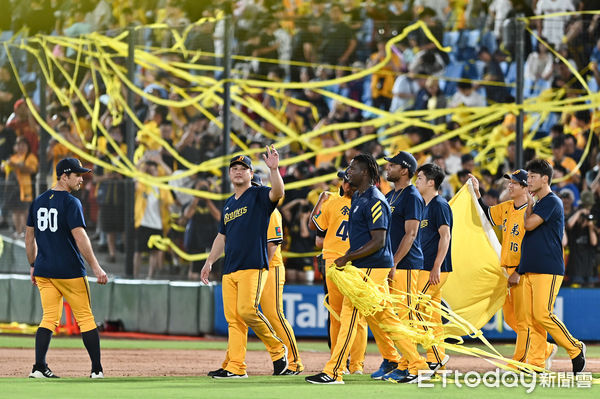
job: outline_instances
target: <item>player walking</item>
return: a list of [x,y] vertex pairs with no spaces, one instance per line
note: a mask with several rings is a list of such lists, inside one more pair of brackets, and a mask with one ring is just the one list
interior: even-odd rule
[[270,216],[284,192],[283,183],[279,170],[279,156],[274,147],[267,147],[267,155],[262,155],[270,172],[271,188],[251,186],[251,179],[253,175],[251,159],[246,156],[237,156],[230,161],[229,176],[234,188],[234,194],[226,200],[222,214],[219,232],[214,241],[208,258],[201,272],[201,281],[207,284],[212,265],[225,251],[225,261],[222,280],[222,290],[224,311],[228,326],[228,336],[227,363],[224,368],[211,372],[212,378],[247,378],[245,361],[248,326],[252,329],[265,345],[273,361],[274,375],[284,374],[288,366],[287,349],[266,318],[258,309],[262,292],[267,278],[268,259],[267,250],[267,230]]
[[56,165],[57,182],[55,186],[35,199],[30,207],[25,235],[26,254],[31,266],[30,273],[32,283],[38,287],[43,310],[42,320],[36,333],[35,344],[35,354],[36,360],[29,378],[59,378],[47,367],[46,356],[53,332],[58,325],[62,312],[63,298],[69,303],[80,329],[82,338],[92,364],[90,378],[103,378],[99,333],[92,313],[88,281],[83,258],[88,262],[99,284],[106,284],[108,280],[106,274],[97,261],[85,229],[85,224],[81,202],[70,193],[79,190],[83,181],[81,174],[90,172],[90,169],[83,168],[79,160],[72,158],[65,158]]
[[[325,261],[325,276],[329,305],[339,316],[342,310],[343,296],[337,287],[328,276],[327,271],[330,267],[334,267],[334,261],[341,256],[345,255],[349,248],[348,231],[348,222],[351,205],[351,199],[356,189],[349,184],[346,171],[339,171],[338,176],[342,181],[340,195],[335,193],[323,192],[313,210],[309,222],[309,228],[325,234],[323,241],[323,257]],[[368,336],[368,326],[364,317],[359,314],[356,338],[349,351],[350,359],[348,370],[351,374],[358,373],[362,374],[364,367],[364,361]],[[341,321],[334,317],[330,317],[329,333],[332,351],[336,347]]]
[[[350,248],[346,254],[335,260],[335,266],[342,268],[349,262],[363,271],[383,291],[387,291],[387,278],[393,263],[390,239],[388,232],[391,215],[389,206],[384,196],[375,186],[379,179],[378,165],[370,154],[360,154],[352,160],[347,171],[349,183],[357,189],[352,199],[348,225],[349,229]],[[340,319],[340,328],[336,344],[329,360],[321,373],[304,378],[307,382],[315,384],[343,384],[342,375],[348,356],[349,349],[352,345],[356,335],[356,323],[359,313],[348,298],[344,296]],[[374,326],[385,325],[392,329],[400,327],[402,323],[389,303],[382,311],[367,317],[367,321],[372,330]],[[410,362],[419,357],[414,345],[408,339],[397,338],[393,341]],[[429,368],[423,359],[416,367],[424,370]],[[375,334],[376,341],[382,339]],[[412,373],[417,374],[416,368]]]
[[[415,184],[425,203],[424,212],[420,227],[420,239],[424,257],[423,268],[419,273],[417,289],[420,295],[430,295],[429,305],[440,308],[441,304],[442,288],[452,270],[451,255],[451,233],[453,222],[453,217],[451,209],[447,201],[438,194],[441,185],[444,179],[444,172],[437,164],[425,164],[417,169],[417,178]],[[419,312],[420,305],[416,305],[416,317],[422,322],[432,322],[436,325],[433,328],[434,336],[439,340],[443,335],[443,327],[440,313],[431,310]],[[444,366],[450,357],[445,354],[444,348],[434,345],[427,350],[427,362],[432,370],[436,370]],[[425,331],[429,328],[424,326]]]
[[[566,349],[572,361],[573,373],[583,372],[586,365],[586,346],[571,335],[562,321],[553,313],[554,303],[562,282],[565,271],[562,246],[562,238],[564,230],[564,214],[562,202],[550,189],[553,170],[546,160],[531,160],[526,167],[528,174],[527,180],[529,192],[526,212],[524,218],[525,233],[522,244],[522,252],[519,267],[509,278],[509,286],[516,286],[522,280],[525,316],[530,327],[530,351],[527,358],[532,365],[544,367],[546,344],[546,332],[550,333],[556,343]],[[536,202],[532,196],[537,197]],[[537,332],[545,330],[542,334]]]
[[[423,267],[423,254],[420,246],[419,233],[420,222],[423,217],[424,203],[422,198],[415,186],[410,183],[417,169],[417,161],[409,152],[401,151],[395,157],[385,158],[388,162],[386,166],[387,180],[394,183],[394,189],[385,196],[391,208],[390,238],[394,257],[394,266],[390,272],[390,293],[398,295],[405,293],[410,294],[404,296],[404,302],[395,308],[401,320],[412,321],[414,316],[411,308],[414,304],[411,296],[417,294],[417,283],[419,272]],[[384,355],[384,359],[378,370],[370,376],[374,379],[392,379],[397,381],[402,379],[408,375],[409,364],[407,358],[403,357],[397,360],[393,355],[397,352],[392,344],[385,348],[379,348]]]
[[[508,189],[510,200],[489,207],[484,203],[479,190],[479,180],[472,175],[470,176],[475,194],[487,218],[493,226],[502,226],[502,246],[500,264],[506,271],[506,275],[509,276],[516,272],[521,256],[521,245],[525,231],[523,220],[527,205],[528,198],[527,171],[520,169],[509,174],[505,174],[504,178],[509,180]],[[527,362],[527,355],[529,348],[530,336],[529,327],[524,312],[524,302],[522,286],[522,280],[516,285],[511,287],[505,301],[503,308],[504,319],[517,335],[514,353],[512,359],[521,362]],[[559,348],[554,344],[547,343],[545,362],[545,368],[549,371],[553,358]],[[545,335],[545,331],[541,329],[537,333]],[[530,328],[541,328],[538,323]]]

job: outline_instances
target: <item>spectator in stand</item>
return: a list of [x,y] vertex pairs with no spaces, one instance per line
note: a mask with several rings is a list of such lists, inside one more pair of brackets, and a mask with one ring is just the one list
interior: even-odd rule
[[[552,77],[554,60],[552,55],[545,46],[538,41],[533,52],[531,52],[527,58],[524,69],[524,74],[526,89],[524,95],[527,97],[539,95],[541,91],[550,87],[550,81]],[[545,41],[545,37],[541,39]]]
[[567,230],[569,246],[569,257],[566,270],[570,280],[571,286],[593,288],[598,280],[598,273],[596,261],[596,247],[598,243],[598,238],[595,223],[597,216],[590,212],[595,202],[593,193],[587,190],[581,194],[581,202],[579,208],[568,219],[566,228]]
[[2,169],[5,174],[5,179],[4,208],[3,212],[5,215],[12,214],[12,218],[14,227],[14,238],[24,239],[27,213],[30,205],[34,197],[33,185],[34,181],[33,178],[38,170],[38,161],[37,157],[30,149],[29,142],[23,137],[18,137],[16,141],[14,154],[10,157],[8,161],[2,164]]
[[[154,248],[150,249],[148,246],[148,240],[153,235],[165,236],[169,228],[170,216],[169,208],[173,202],[173,198],[170,191],[143,183],[138,181],[136,184],[135,199],[135,214],[136,242],[134,256],[134,278],[139,278],[141,269],[142,257],[142,252],[149,252],[149,269],[147,278],[151,279],[158,270],[162,269],[163,263],[163,252]],[[167,166],[158,152],[147,152],[138,164],[141,172],[153,176],[159,176],[159,164],[164,173],[170,174],[171,170]]]
[[558,165],[562,166],[565,170],[566,174],[570,173],[573,171],[575,171],[573,175],[568,179],[568,182],[572,182],[576,184],[576,185],[580,183],[581,179],[581,175],[579,170],[577,170],[577,162],[572,158],[565,155],[565,141],[564,136],[559,136],[552,139],[552,158],[548,160],[551,165],[556,171],[556,166]]
[[596,81],[596,85],[600,87],[600,38],[596,41],[596,45],[593,50],[590,59],[590,68]]
[[578,187],[567,179],[567,180],[561,179],[569,173],[566,168],[559,164],[554,166],[554,171],[551,189],[556,193],[567,191],[569,191],[573,194],[574,202],[574,206],[579,206],[580,195],[580,191]]
[[[555,49],[558,49],[563,40],[565,33],[565,24],[568,18],[565,16],[557,16],[557,17],[538,19],[537,24],[538,35],[540,35],[547,38],[549,43],[552,44]],[[536,4],[535,14],[540,16],[549,14],[566,12],[575,10],[572,0],[538,0]]]
[[[123,176],[117,172],[110,170],[106,170],[97,164],[94,168],[93,180],[97,185],[96,201],[99,207],[98,222],[100,232],[106,235],[106,239],[109,256],[108,260],[111,264],[116,262],[116,247],[117,234],[122,234],[125,230],[125,202],[123,201],[125,190]],[[100,158],[103,161],[115,165],[119,159],[113,146],[108,146],[106,150],[110,156],[106,155]],[[122,138],[120,130],[120,126],[113,126],[109,131],[114,140],[119,144],[118,138]]]
[[452,108],[458,107],[462,105],[466,107],[482,107],[486,106],[486,102],[484,98],[478,93],[474,89],[472,83],[468,82],[460,81],[457,85],[458,90],[452,97],[450,100],[449,105]]
[[[427,101],[426,108],[428,110],[445,109],[447,106],[447,100],[443,93],[439,87],[439,80],[433,77],[431,77],[426,80],[425,85],[425,89],[428,93],[429,97]],[[441,116],[431,120],[431,123],[438,125],[442,125],[446,123],[446,116]]]
[[28,106],[24,99],[19,99],[14,104],[14,117],[6,123],[8,127],[14,130],[18,137],[23,137],[28,141],[31,152],[37,155],[39,143],[39,127],[29,110]]
[[[307,198],[297,198],[284,205],[281,210],[285,226],[284,237],[288,237],[288,242],[286,246],[287,251],[295,253],[302,253],[313,252],[315,248],[314,234],[308,228],[308,222],[312,207]],[[312,283],[314,280],[314,272],[313,257],[304,256],[288,258],[286,262],[286,281],[293,282]]]
[[[402,66],[401,59],[392,51],[390,60],[380,69],[371,76],[371,95],[374,107],[388,111],[390,108],[393,96],[392,90],[394,85],[395,78],[400,71]],[[367,67],[369,68],[383,61],[386,55],[385,48],[387,40],[385,37],[380,37],[377,42],[377,52],[371,55]]]
[[[194,199],[184,208],[182,224],[186,226],[184,236],[184,248],[187,253],[192,254],[197,254],[210,252],[212,242],[218,231],[218,223],[221,217],[220,206],[210,199],[198,197],[194,197]],[[207,176],[202,174],[198,178],[194,187],[196,190],[209,191],[214,192],[214,181]],[[193,261],[190,266],[188,273],[188,279],[193,280],[200,280],[200,272],[206,261]]]
[[583,154],[583,150],[577,147],[577,140],[575,136],[571,134],[564,135],[564,141],[565,155],[573,159],[577,162],[579,162]]
[[344,16],[341,4],[332,3],[329,13],[331,21],[322,33],[323,42],[320,48],[320,62],[325,64],[334,65],[350,65],[354,60],[354,52],[358,43],[352,30],[343,20]]
[[414,77],[413,73],[409,72],[398,76],[395,80],[392,90],[393,97],[389,111],[392,112],[401,112],[410,109],[414,104],[414,100],[419,88],[417,81]]
[[21,95],[20,89],[14,76],[11,64],[7,63],[0,67],[0,121],[5,122],[14,111],[14,105]]
[[[504,75],[500,66],[500,65],[495,58],[486,47],[481,47],[479,54],[479,59],[485,63],[483,80],[501,83],[504,83]],[[486,98],[489,103],[504,103],[513,102],[514,98],[510,94],[507,87],[500,85],[483,85],[486,94]]]

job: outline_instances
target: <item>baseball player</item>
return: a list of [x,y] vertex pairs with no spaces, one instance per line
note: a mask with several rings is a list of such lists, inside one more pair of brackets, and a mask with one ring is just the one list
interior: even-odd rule
[[[325,261],[325,271],[334,266],[334,260],[345,254],[349,248],[348,231],[348,221],[351,204],[351,199],[356,189],[350,185],[345,171],[340,171],[337,176],[343,181],[340,190],[340,195],[333,193],[323,192],[313,210],[309,222],[309,228],[325,234],[323,241],[323,257]],[[350,359],[347,370],[352,374],[363,374],[364,362],[368,336],[368,326],[365,318],[359,314],[356,338],[349,351]],[[343,297],[336,285],[327,277],[327,271],[325,275],[329,306],[339,315],[342,309]],[[341,322],[335,317],[330,317],[329,333],[331,342],[331,351],[336,347]]]
[[[509,276],[515,272],[521,258],[521,245],[525,231],[523,223],[525,213],[527,206],[527,171],[520,169],[509,174],[505,174],[504,178],[509,180],[508,191],[511,199],[496,205],[488,207],[484,202],[479,191],[479,180],[470,174],[475,194],[487,218],[493,226],[502,226],[502,236],[501,265]],[[513,360],[526,363],[529,346],[529,327],[523,311],[524,300],[522,286],[522,281],[518,284],[510,288],[503,307],[504,319],[517,335]],[[557,352],[558,348],[555,344],[546,343],[545,367],[549,370],[553,359]],[[539,330],[538,334],[545,334],[544,330]],[[530,328],[540,328],[541,326],[535,325]]]
[[31,266],[30,273],[32,283],[38,287],[43,310],[43,317],[36,333],[35,344],[35,354],[36,360],[29,378],[59,378],[49,368],[46,362],[46,356],[52,335],[60,320],[63,306],[63,298],[68,302],[79,326],[83,341],[92,363],[90,378],[103,378],[99,334],[91,309],[89,287],[83,258],[88,262],[99,284],[107,284],[108,277],[97,261],[85,229],[85,224],[81,202],[70,193],[79,190],[83,181],[82,174],[91,170],[83,167],[78,159],[66,158],[58,162],[56,168],[57,182],[54,187],[37,197],[30,206],[25,235],[26,254]]
[[251,159],[246,156],[237,156],[230,160],[229,176],[234,188],[234,194],[225,201],[219,231],[214,241],[208,258],[201,271],[201,281],[207,284],[212,265],[225,251],[225,260],[222,281],[222,290],[224,311],[228,326],[228,338],[227,363],[220,369],[210,373],[212,377],[218,379],[247,378],[245,360],[248,326],[252,329],[265,345],[273,361],[274,375],[282,375],[288,368],[287,349],[266,318],[258,309],[261,297],[268,275],[267,232],[270,216],[284,192],[283,183],[279,170],[279,155],[272,145],[263,157],[270,171],[271,188],[251,186],[251,180],[253,173]]
[[[565,271],[562,246],[562,238],[564,230],[564,215],[562,202],[550,189],[553,170],[548,161],[535,159],[529,162],[526,167],[528,174],[528,200],[524,220],[525,235],[522,242],[521,259],[517,271],[510,276],[508,282],[510,287],[518,285],[521,279],[524,301],[524,314],[530,327],[530,348],[527,359],[534,366],[544,367],[546,347],[546,333],[537,333],[543,329],[549,333],[557,344],[565,348],[572,361],[572,369],[575,374],[585,370],[586,362],[586,346],[571,335],[564,324],[553,312],[554,303],[562,282]],[[536,202],[532,196],[536,196]]]
[[[423,269],[419,271],[417,290],[420,295],[430,295],[429,305],[441,308],[442,288],[452,270],[450,247],[451,247],[451,233],[453,222],[453,217],[451,209],[447,201],[437,193],[445,177],[443,170],[437,164],[425,164],[417,169],[417,177],[415,185],[423,198],[425,206],[419,232],[424,259],[423,264]],[[415,307],[417,319],[423,322],[432,322],[436,324],[433,328],[434,336],[439,339],[443,336],[443,327],[440,313],[432,311],[425,311],[423,316],[419,310],[422,306],[418,305]],[[427,362],[432,370],[441,368],[448,362],[449,356],[445,354],[444,348],[434,345],[427,350]],[[425,330],[431,327],[423,326]]]
[[[393,261],[390,238],[388,232],[391,215],[389,206],[384,196],[374,185],[379,182],[378,164],[370,154],[360,154],[352,160],[347,171],[349,183],[356,188],[352,200],[348,224],[350,247],[346,254],[336,259],[334,263],[339,268],[343,268],[349,261],[359,268],[377,284],[383,291],[387,291],[387,280]],[[355,338],[358,312],[349,299],[345,297],[342,305],[339,335],[330,358],[321,373],[304,378],[307,382],[315,384],[343,384],[342,376],[349,350]],[[394,343],[415,368],[409,371],[416,377],[403,382],[418,382],[417,369],[430,370],[424,360],[414,361],[420,357],[414,345],[408,339],[396,338]],[[377,341],[381,339],[373,330],[373,326],[385,325],[391,328],[400,328],[402,323],[389,303],[383,310],[367,318],[367,322],[373,331]],[[426,374],[421,375],[426,379]]]
[[[406,293],[415,295],[417,291],[417,283],[419,272],[423,267],[423,254],[420,246],[419,233],[420,222],[423,217],[424,202],[416,187],[410,183],[417,169],[417,161],[410,153],[402,151],[392,158],[385,157],[389,164],[386,164],[387,180],[394,183],[394,189],[385,196],[391,208],[390,238],[394,257],[394,265],[390,272],[390,293],[395,294]],[[387,339],[388,347],[379,349],[384,355],[384,359],[379,369],[370,376],[374,379],[387,379],[400,380],[408,375],[409,363],[405,356],[396,363],[392,357],[396,350]],[[406,295],[403,304],[395,309],[401,320],[413,321],[413,314],[410,309],[413,304],[411,296]]]
[[[282,223],[282,216],[278,209],[274,209],[269,222],[267,236],[267,247],[269,263],[269,271],[266,283],[261,297],[260,304],[263,313],[276,332],[277,336],[281,338],[288,349],[288,368],[284,371],[283,375],[295,375],[299,374],[303,371],[304,367],[300,358],[294,332],[290,324],[285,317],[283,309],[283,289],[285,282],[285,269],[283,259],[281,252],[281,243],[283,242]],[[256,173],[252,180],[252,185],[257,186],[262,186],[262,180]]]

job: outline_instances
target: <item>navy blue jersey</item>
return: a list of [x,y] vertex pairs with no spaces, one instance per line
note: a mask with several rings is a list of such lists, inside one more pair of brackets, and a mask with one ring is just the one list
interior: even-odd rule
[[221,218],[219,232],[225,235],[225,257],[223,274],[228,274],[240,270],[268,268],[267,245],[267,233],[270,216],[278,203],[271,202],[269,195],[271,188],[262,186],[251,186],[236,200],[234,195],[228,198],[225,202]]
[[[437,255],[439,242],[440,238],[439,229],[442,225],[448,225],[452,232],[453,221],[453,217],[451,209],[447,201],[439,195],[436,195],[425,207],[420,229],[421,247],[423,252],[424,260],[423,269],[428,271],[432,270]],[[441,266],[441,272],[452,272],[451,251],[451,242],[450,242],[446,256]]]
[[366,268],[391,268],[393,265],[393,256],[391,250],[391,244],[389,232],[388,233],[391,213],[389,205],[384,196],[375,186],[371,186],[361,195],[358,191],[353,194],[348,226],[349,228],[350,252],[357,250],[371,240],[371,230],[376,230],[381,229],[386,230],[386,245],[371,255],[358,259],[353,260],[352,264],[357,267]]
[[34,275],[39,277],[63,279],[78,278],[86,275],[84,262],[71,231],[78,227],[85,227],[85,223],[81,204],[79,200],[66,191],[60,191],[48,190],[33,201],[30,207],[27,222],[27,226],[33,227],[38,250],[35,262]]
[[530,273],[534,273],[558,275],[564,275],[564,264],[562,243],[562,239],[564,228],[564,213],[562,201],[555,194],[551,192],[536,203],[533,208],[533,212],[542,218],[544,222],[532,231],[526,231],[522,243],[521,258],[518,270],[519,274]]
[[[414,185],[410,185],[398,192],[393,190],[385,196],[391,208],[391,217],[390,234],[392,253],[395,254],[405,234],[405,222],[408,220],[416,220],[420,222],[423,217],[423,212],[425,205],[423,199]],[[420,243],[420,234],[417,235],[409,251],[403,259],[396,265],[398,269],[423,269],[423,254]]]

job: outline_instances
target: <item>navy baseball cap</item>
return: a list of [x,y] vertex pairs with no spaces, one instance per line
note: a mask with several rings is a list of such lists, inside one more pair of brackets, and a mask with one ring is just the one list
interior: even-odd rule
[[349,181],[348,177],[347,172],[346,170],[340,170],[342,171],[338,171],[337,174],[338,178],[342,179],[344,182],[348,183]]
[[384,157],[385,160],[392,163],[397,164],[409,170],[409,171],[412,176],[416,172],[417,166],[417,162],[413,155],[405,151],[401,151],[393,157]]
[[524,169],[519,169],[509,174],[504,174],[503,177],[507,179],[510,179],[516,182],[525,187],[529,186],[527,182],[528,174]]
[[56,174],[58,178],[64,173],[87,173],[91,171],[91,169],[84,168],[79,160],[75,158],[65,158],[58,162],[56,169]]
[[258,173],[254,173],[252,178],[251,181],[251,185],[254,186],[261,186],[263,185],[262,180],[259,174]]
[[253,170],[251,159],[248,156],[240,155],[231,159],[230,163],[230,167],[231,167],[236,164],[240,164],[251,170]]

